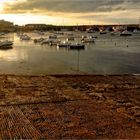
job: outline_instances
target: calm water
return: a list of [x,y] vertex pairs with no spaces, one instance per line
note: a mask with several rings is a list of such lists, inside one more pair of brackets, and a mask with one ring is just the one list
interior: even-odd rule
[[[33,40],[29,41],[20,41],[19,37],[15,34],[7,34],[4,38],[0,38],[0,40],[10,40],[14,41],[13,49],[9,50],[0,50],[0,73],[11,74],[73,74],[77,73],[94,74],[124,74],[140,73],[140,35],[134,35],[130,37],[124,38],[126,37],[120,37],[119,35],[113,36],[109,34],[105,35],[101,35],[98,33],[93,33],[98,36],[95,43],[87,44],[85,50],[78,51],[76,50],[59,49],[55,46],[53,46],[34,44]],[[32,37],[32,39],[43,37],[47,37],[48,33],[44,36],[39,35],[34,33],[28,33],[28,35]],[[81,36],[88,33],[82,33],[74,33],[75,36]],[[61,35],[58,39],[65,40]],[[76,41],[79,42],[79,40],[77,37]]]

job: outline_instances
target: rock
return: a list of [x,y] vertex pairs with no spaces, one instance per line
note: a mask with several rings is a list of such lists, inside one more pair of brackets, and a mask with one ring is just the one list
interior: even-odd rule
[[121,108],[117,108],[117,112],[120,113],[124,113],[125,112],[125,108],[123,107],[119,107]]
[[130,109],[136,110],[140,110],[140,107],[139,106],[135,106]]
[[133,115],[135,116],[133,117],[140,117],[140,107],[138,106],[134,106],[133,108],[132,106],[129,110],[129,113]]
[[132,107],[133,106],[132,103],[128,102],[129,103],[123,103],[122,105],[126,107]]
[[138,110],[134,112],[134,116],[136,117],[140,117],[140,111]]
[[106,99],[106,97],[101,93],[89,93],[90,96],[95,97],[99,99]]

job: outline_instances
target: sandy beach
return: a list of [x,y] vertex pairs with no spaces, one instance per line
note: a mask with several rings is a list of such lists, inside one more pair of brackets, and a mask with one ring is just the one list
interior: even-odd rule
[[140,76],[136,75],[112,75],[108,76],[100,75],[59,75],[37,76],[27,76],[5,75],[0,75],[0,122],[1,127],[0,130],[0,139],[38,139],[42,138],[47,139],[92,139],[96,138],[97,139],[101,138],[103,139],[107,138],[114,139],[136,139],[140,138]]

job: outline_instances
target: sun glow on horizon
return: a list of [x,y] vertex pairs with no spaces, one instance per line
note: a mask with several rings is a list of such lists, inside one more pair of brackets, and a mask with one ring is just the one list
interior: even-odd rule
[[[139,16],[139,11],[138,7],[139,3],[138,4],[132,3],[136,7],[134,8],[131,7],[129,2],[122,3],[122,5],[115,3],[110,6],[109,8],[107,4],[102,3],[103,0],[99,3],[96,5],[95,0],[90,0],[91,3],[93,1],[94,8],[90,7],[89,3],[84,0],[78,0],[85,2],[84,6],[81,2],[81,5],[75,5],[75,9],[74,7],[71,8],[73,0],[72,2],[67,4],[65,0],[60,0],[60,3],[55,3],[54,0],[0,0],[0,20],[2,19],[13,22],[15,24],[22,25],[35,23],[36,24],[42,24],[63,25],[87,25],[94,24],[98,25],[103,24],[118,24],[120,23],[125,24],[138,23],[137,20]],[[101,5],[104,4],[103,6]]]
[[0,2],[0,14],[2,12],[4,7],[3,3]]

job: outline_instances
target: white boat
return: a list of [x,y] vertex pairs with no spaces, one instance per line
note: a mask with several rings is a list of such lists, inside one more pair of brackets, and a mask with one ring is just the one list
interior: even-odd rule
[[74,41],[74,37],[72,36],[69,37],[65,40],[70,41]]
[[3,32],[1,32],[0,35],[1,36],[5,35],[5,33]]
[[51,44],[54,40],[49,38],[45,39],[41,42],[41,45],[47,44]]
[[88,32],[86,33],[95,33],[94,29],[90,28],[89,28],[85,30]]
[[9,49],[14,48],[12,47],[13,43],[12,41],[5,40],[7,41],[0,41],[0,49]]
[[82,39],[88,38],[86,37],[88,36],[83,35],[82,34]]
[[57,45],[61,43],[61,41],[59,40],[52,40],[52,42],[48,44],[53,45]]
[[132,33],[126,30],[124,31],[119,35],[122,36],[132,36]]
[[92,36],[88,36],[84,38],[83,37],[81,41],[84,43],[94,43],[95,42],[95,38]]
[[72,33],[66,33],[66,35],[70,37],[70,36],[74,36],[74,34]]
[[95,39],[99,37],[96,36],[92,35],[87,37],[91,38]]
[[47,38],[52,39],[57,39],[57,36],[55,35],[51,35]]
[[116,32],[112,31],[113,32],[109,32],[111,33],[109,34],[113,36],[118,34],[118,32]]
[[85,38],[85,39],[81,41],[84,43],[94,43],[95,42],[94,38]]
[[45,33],[40,31],[37,33],[40,35],[45,35]]
[[87,33],[95,33],[95,31],[94,30],[91,30],[87,31]]
[[135,34],[140,34],[140,30],[135,29],[133,32]]
[[64,33],[62,32],[56,32],[56,34],[60,35],[64,35]]
[[20,36],[20,39],[23,40],[30,40],[32,38],[30,37],[26,34],[24,34]]
[[71,44],[70,42],[65,41],[63,42],[58,44],[57,47],[61,48],[62,47],[68,48]]
[[46,39],[44,38],[40,38],[38,39],[34,39],[34,43],[40,43],[44,40]]
[[107,31],[100,31],[100,34],[107,34]]

